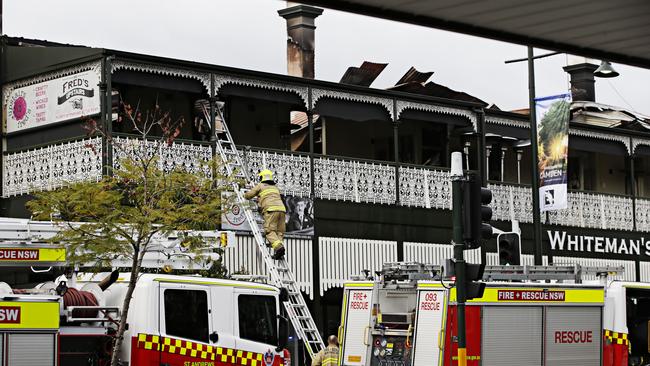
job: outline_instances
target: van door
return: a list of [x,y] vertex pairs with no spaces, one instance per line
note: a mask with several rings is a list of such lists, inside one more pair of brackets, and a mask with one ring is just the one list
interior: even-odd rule
[[196,284],[176,283],[162,283],[160,285],[160,337],[152,345],[160,350],[160,363],[171,366],[185,366],[187,362],[208,362],[213,361],[216,354],[216,347],[210,345],[209,337],[212,332],[211,315],[211,304],[210,287]]
[[254,290],[235,289],[235,313],[234,332],[238,337],[236,341],[237,350],[251,352],[263,355],[268,353],[269,356],[277,354],[274,351],[278,343],[278,315],[279,305],[277,297],[274,292]]
[[216,345],[220,347],[232,349],[236,348],[236,338],[234,335],[234,309],[236,305],[233,300],[233,288],[224,286],[215,286],[210,289],[212,299],[211,304],[212,330],[211,334],[212,340],[211,344]]

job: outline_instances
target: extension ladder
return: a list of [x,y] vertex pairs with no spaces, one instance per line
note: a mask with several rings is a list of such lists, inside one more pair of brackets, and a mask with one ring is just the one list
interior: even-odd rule
[[[271,258],[270,249],[266,246],[265,239],[255,219],[255,215],[251,209],[237,183],[235,181],[233,188],[237,199],[250,227],[261,255],[269,271],[271,279],[274,285],[280,288],[285,288],[288,292],[288,300],[284,302],[287,314],[298,336],[303,342],[311,358],[317,353],[324,348],[324,343],[285,258],[277,261]],[[247,182],[251,181],[247,169],[233,140],[222,113],[221,107],[217,104],[215,108],[222,123],[217,130],[217,151],[223,162],[228,175],[243,179]],[[217,124],[215,120],[215,128]]]

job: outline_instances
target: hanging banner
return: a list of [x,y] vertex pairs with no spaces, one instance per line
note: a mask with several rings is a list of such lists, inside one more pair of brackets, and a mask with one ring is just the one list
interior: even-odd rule
[[5,113],[5,129],[7,133],[15,132],[54,123],[96,114],[100,112],[99,75],[93,71],[85,71],[12,90],[6,98]]
[[[286,216],[285,220],[286,226],[286,234],[309,236],[313,236],[314,232],[314,218],[313,201],[309,198],[294,196],[282,195],[283,202],[286,209]],[[243,211],[239,203],[234,202],[228,210],[223,211],[221,221],[221,230],[247,231],[251,230]],[[261,215],[255,215],[259,226],[263,228],[263,223]],[[224,197],[227,197],[233,193],[224,192]],[[224,198],[224,203],[228,200]]]
[[568,139],[571,97],[570,93],[535,99],[536,107],[539,185],[539,198],[541,211],[547,211],[567,208],[567,195]]

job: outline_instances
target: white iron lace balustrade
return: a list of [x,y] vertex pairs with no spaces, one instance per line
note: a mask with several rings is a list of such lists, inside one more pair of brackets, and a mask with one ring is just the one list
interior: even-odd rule
[[309,157],[301,154],[297,154],[258,150],[240,149],[240,153],[248,169],[249,176],[256,178],[261,170],[265,169],[269,169],[273,171],[279,188],[284,194],[288,195],[304,197],[309,197],[311,190],[310,167]]
[[641,198],[636,198],[635,202],[636,220],[637,230],[646,232],[650,231],[650,200]]
[[451,209],[452,198],[451,193],[451,179],[448,171],[439,169],[435,169],[400,166],[399,171],[399,180],[400,204],[406,206],[445,209]]
[[3,159],[4,172],[3,177],[3,198],[37,191],[55,189],[70,183],[85,181],[99,181],[102,176],[102,141],[100,137],[92,138],[58,144],[30,150],[7,154]]
[[155,156],[159,159],[157,162],[159,169],[168,172],[174,169],[179,168],[191,173],[197,173],[201,172],[207,176],[211,176],[211,169],[208,164],[212,157],[212,151],[210,146],[206,145],[185,143],[186,142],[174,142],[170,145],[153,141],[143,141],[142,139],[123,137],[116,137],[113,140],[112,152],[113,150],[113,169],[117,170],[121,169],[121,161],[126,158],[132,158],[137,155],[149,158]]
[[513,217],[520,222],[528,223],[532,222],[532,196],[530,187],[497,183],[491,183],[487,186],[492,192],[492,200],[489,205],[493,212],[492,219],[497,220],[510,221]]
[[391,165],[360,161],[355,161],[325,157],[319,157],[314,160],[314,169],[315,193],[318,198],[325,199],[368,203],[391,204],[396,203],[396,185],[395,168]]
[[612,195],[581,192],[569,192],[567,197],[568,201],[568,208],[566,209],[549,212],[550,223],[558,225],[605,229],[626,230],[633,230],[632,217],[632,202],[631,198],[627,197]]

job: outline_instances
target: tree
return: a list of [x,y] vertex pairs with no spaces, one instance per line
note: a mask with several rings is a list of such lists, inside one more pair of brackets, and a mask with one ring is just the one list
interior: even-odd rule
[[[170,112],[163,112],[157,102],[155,106],[147,112],[141,112],[139,106],[133,108],[128,104],[123,103],[118,121],[130,123],[141,139],[138,144],[114,138],[99,124],[92,120],[87,123],[87,129],[90,135],[101,135],[117,150],[130,157],[119,161],[120,168],[98,182],[84,182],[72,184],[57,190],[38,193],[27,205],[37,218],[49,220],[53,218],[61,223],[62,229],[53,240],[66,243],[69,265],[84,267],[105,267],[116,258],[128,258],[132,260],[127,291],[122,306],[122,315],[116,334],[111,364],[117,366],[132,295],[141,272],[143,258],[148,251],[155,235],[161,234],[165,235],[173,231],[202,230],[215,230],[220,221],[222,208],[231,206],[222,200],[222,192],[229,190],[233,180],[220,174],[222,170],[218,160],[214,159],[196,173],[180,169],[160,169],[158,161],[159,152],[171,145],[180,132],[183,122],[182,118],[172,119]],[[197,253],[206,245],[201,237],[186,235],[182,243]],[[213,269],[220,274],[222,269]],[[222,266],[219,261],[213,265]]]

